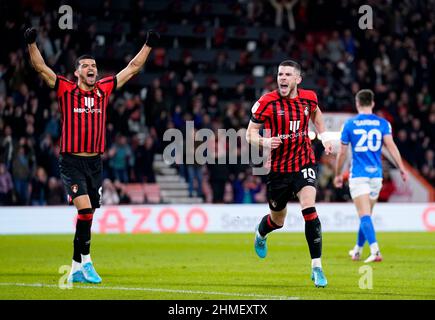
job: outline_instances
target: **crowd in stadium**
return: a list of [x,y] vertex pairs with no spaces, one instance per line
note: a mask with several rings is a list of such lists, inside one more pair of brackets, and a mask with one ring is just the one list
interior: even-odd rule
[[[247,128],[250,118],[250,109],[261,94],[275,88],[276,64],[265,65],[260,87],[255,85],[258,81],[252,71],[259,63],[253,60],[252,41],[234,41],[228,35],[229,25],[242,34],[249,27],[271,27],[283,33],[278,39],[259,31],[255,43],[256,55],[262,62],[282,54],[301,63],[309,86],[316,91],[322,111],[354,112],[353,96],[361,88],[372,88],[376,95],[376,112],[392,123],[394,138],[403,157],[433,185],[435,181],[434,151],[435,97],[435,1],[403,1],[393,6],[391,1],[374,1],[342,0],[333,5],[325,0],[261,1],[257,0],[223,1],[216,12],[208,1],[160,1],[160,7],[153,12],[142,0],[133,0],[130,11],[117,11],[111,1],[102,1],[100,8],[87,14],[75,8],[74,24],[80,26],[73,30],[59,30],[57,4],[54,0],[51,8],[29,7],[23,16],[13,3],[1,20],[0,36],[4,40],[0,54],[0,205],[56,205],[66,203],[58,169],[60,122],[55,92],[47,88],[30,66],[23,35],[26,26],[35,25],[39,31],[37,42],[46,62],[55,72],[73,79],[74,59],[87,52],[96,56],[100,75],[113,74],[121,70],[142,43],[147,26],[152,26],[162,34],[164,47],[154,49],[143,73],[157,75],[141,83],[141,77],[112,96],[107,122],[107,140],[104,164],[105,188],[118,196],[118,203],[129,203],[128,196],[123,193],[123,184],[134,182],[156,182],[152,166],[154,155],[162,152],[165,146],[162,136],[169,127],[184,130],[185,121],[193,120],[196,129]],[[213,193],[212,202],[224,202],[225,185],[231,184],[234,203],[253,203],[262,187],[262,178],[252,176],[249,165],[204,165],[194,164],[176,167],[191,185],[189,193],[204,197],[202,184],[208,183]],[[344,201],[349,199],[348,192],[334,189],[332,184],[334,157],[322,155],[322,145],[314,141],[320,176],[319,201]],[[196,63],[192,52],[206,45],[195,38],[178,43],[176,37],[165,36],[171,25],[178,24],[199,34],[208,28],[214,30],[206,49],[217,56],[209,62]],[[358,7],[363,4],[372,5],[374,13],[374,29],[360,30]],[[218,76],[244,76],[231,88],[220,82]],[[95,21],[104,22],[110,26],[111,34],[102,37]],[[385,183],[382,200],[386,201],[395,187],[390,183]],[[121,59],[116,55],[120,48],[130,48]],[[35,21],[28,19],[30,11],[41,18]],[[121,29],[119,21],[127,22],[129,31]],[[180,52],[177,59],[168,59],[172,52]],[[228,52],[238,52],[238,59],[231,58]],[[180,10],[187,4],[191,7],[188,11]],[[203,75],[217,75],[212,79]],[[105,56],[98,59],[101,50]]]

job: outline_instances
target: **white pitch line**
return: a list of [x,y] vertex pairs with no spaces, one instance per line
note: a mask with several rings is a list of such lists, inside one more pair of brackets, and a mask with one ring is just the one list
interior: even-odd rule
[[[268,295],[254,294],[250,294],[223,292],[206,291],[184,290],[169,289],[157,288],[145,288],[123,287],[115,287],[93,286],[81,286],[74,286],[73,289],[85,289],[108,290],[135,291],[142,291],[159,292],[174,293],[197,294],[219,295],[241,297],[250,297],[262,299],[279,300],[299,300],[299,297],[283,296]],[[57,285],[38,283],[0,283],[0,286],[9,286],[28,287],[51,288],[59,288],[59,286]]]

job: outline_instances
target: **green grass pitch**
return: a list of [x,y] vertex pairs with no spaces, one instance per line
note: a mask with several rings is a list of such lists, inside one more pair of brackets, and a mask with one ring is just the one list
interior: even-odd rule
[[[72,254],[72,235],[40,235],[0,236],[0,299],[98,299],[204,300],[311,299],[435,299],[435,233],[379,233],[377,237],[385,261],[369,265],[372,269],[360,269],[365,263],[351,261],[347,251],[352,248],[356,237],[355,233],[323,233],[323,267],[329,283],[327,288],[315,288],[310,278],[310,260],[304,233],[276,233],[269,236],[268,243],[269,251],[266,259],[258,259],[253,248],[253,234],[150,234],[92,235],[92,257],[97,270],[104,280],[101,285],[77,284],[71,289],[60,289],[58,283],[63,274],[58,272],[62,265],[70,265]],[[371,271],[372,277],[372,289],[361,289],[359,283],[369,287],[368,278]],[[366,244],[364,257],[369,253]]]

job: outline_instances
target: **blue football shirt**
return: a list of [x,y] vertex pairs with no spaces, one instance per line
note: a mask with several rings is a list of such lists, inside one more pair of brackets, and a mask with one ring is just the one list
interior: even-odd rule
[[382,177],[382,172],[381,151],[383,143],[383,138],[385,135],[392,134],[391,124],[386,120],[373,114],[358,114],[358,115],[347,120],[344,125],[341,135],[341,142],[346,145],[350,143],[352,151],[352,157],[350,178],[362,177],[377,178]]

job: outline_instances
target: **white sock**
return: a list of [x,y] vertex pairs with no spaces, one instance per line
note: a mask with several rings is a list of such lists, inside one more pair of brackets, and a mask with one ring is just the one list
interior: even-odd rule
[[81,255],[82,259],[82,264],[85,264],[89,262],[92,262],[90,255],[90,254],[86,255]]
[[80,270],[81,270],[81,263],[77,262],[73,260],[72,263],[71,273],[74,273]]
[[317,267],[322,268],[321,259],[322,258],[314,258],[316,259],[312,259],[312,268],[313,268]]
[[376,254],[379,250],[379,247],[377,242],[370,244],[370,251],[372,255]]
[[361,254],[363,250],[363,247],[360,247],[357,245],[356,244],[353,250],[354,250],[354,253],[359,252]]

